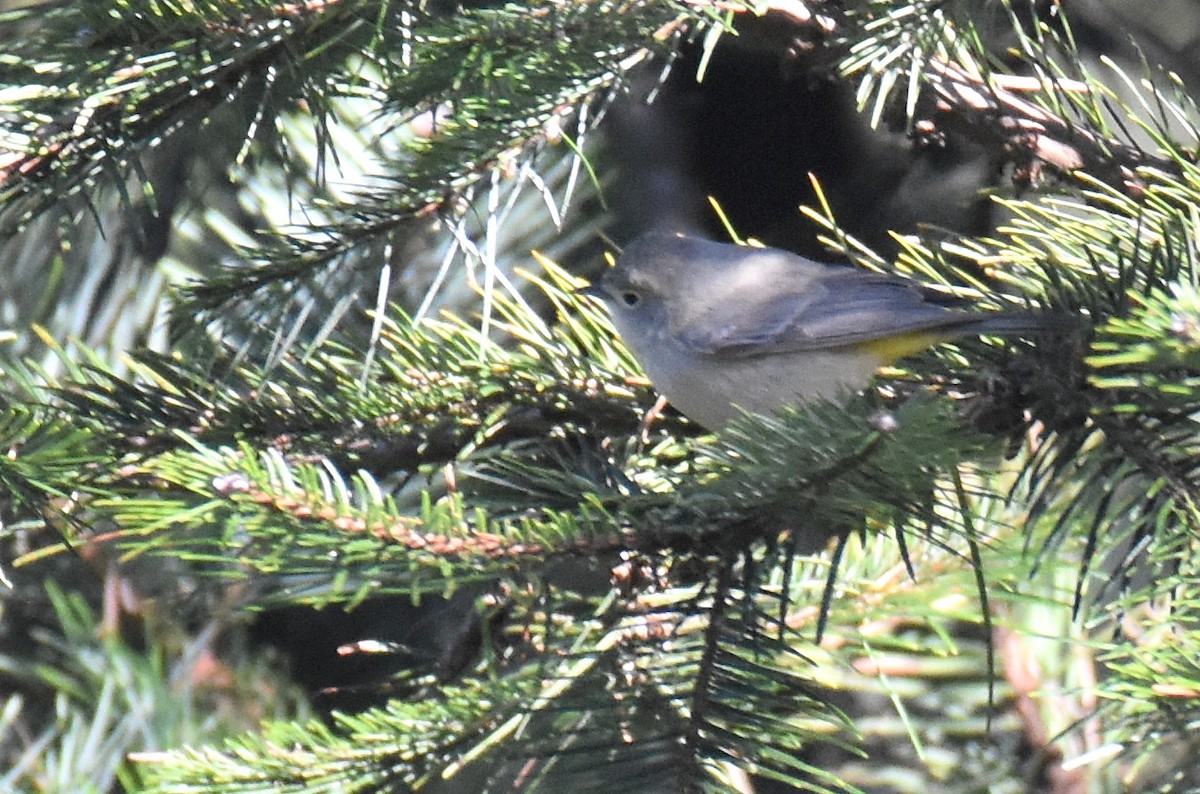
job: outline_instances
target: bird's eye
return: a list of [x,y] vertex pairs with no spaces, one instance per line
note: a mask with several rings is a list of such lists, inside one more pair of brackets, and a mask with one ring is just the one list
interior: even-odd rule
[[627,306],[632,307],[636,306],[640,301],[640,296],[637,292],[629,291],[621,292],[620,298]]

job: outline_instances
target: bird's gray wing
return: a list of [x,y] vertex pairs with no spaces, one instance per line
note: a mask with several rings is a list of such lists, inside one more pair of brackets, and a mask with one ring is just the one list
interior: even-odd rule
[[968,312],[954,311],[929,300],[917,283],[886,275],[839,267],[829,267],[800,293],[779,290],[766,294],[743,295],[731,294],[706,314],[675,330],[685,345],[697,353],[723,357],[741,357],[832,348],[909,332],[969,324],[978,317]]

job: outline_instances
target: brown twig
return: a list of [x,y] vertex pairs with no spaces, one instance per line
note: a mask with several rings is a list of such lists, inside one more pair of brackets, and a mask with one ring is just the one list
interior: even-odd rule
[[[1025,160],[1015,179],[1035,185],[1046,166],[1064,174],[1082,170],[1127,193],[1138,195],[1144,189],[1135,169],[1146,166],[1177,174],[1179,168],[1172,160],[1150,154],[1134,145],[1098,136],[1017,94],[1048,88],[1039,80],[1008,75],[983,75],[971,72],[960,65],[933,58],[925,64],[926,83],[930,90],[928,117],[917,125],[921,131],[952,128],[988,145],[1001,147],[1004,156]],[[1053,88],[1060,91],[1087,92],[1089,87],[1076,81],[1055,81]]]

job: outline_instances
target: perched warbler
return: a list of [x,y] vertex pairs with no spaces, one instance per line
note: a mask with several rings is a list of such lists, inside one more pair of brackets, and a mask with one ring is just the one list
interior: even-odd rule
[[650,232],[629,243],[613,268],[586,291],[607,303],[615,327],[658,390],[690,418],[711,429],[719,429],[739,414],[734,406],[756,413],[768,413],[788,404],[865,387],[879,367],[940,342],[966,335],[1022,335],[1062,328],[1062,317],[1021,311],[1003,312],[964,311],[945,305],[948,299],[910,280],[850,267],[819,263],[783,250],[737,246],[674,233]]

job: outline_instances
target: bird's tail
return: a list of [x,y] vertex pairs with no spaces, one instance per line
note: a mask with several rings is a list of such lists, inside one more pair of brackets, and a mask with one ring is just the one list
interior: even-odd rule
[[1078,315],[1059,312],[1003,311],[985,314],[976,313],[970,321],[964,323],[956,329],[960,334],[967,335],[1021,336],[1058,335],[1078,333],[1086,329],[1086,319]]

